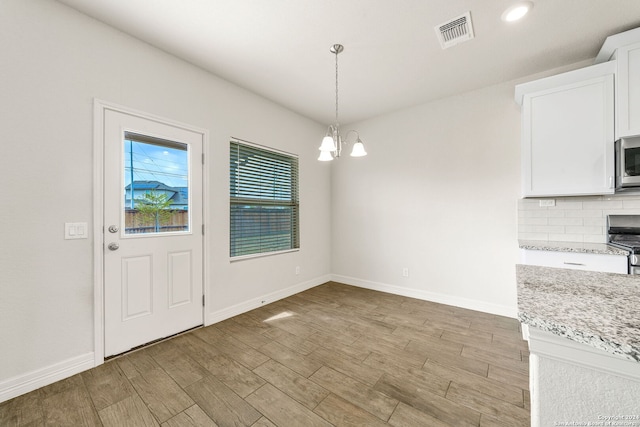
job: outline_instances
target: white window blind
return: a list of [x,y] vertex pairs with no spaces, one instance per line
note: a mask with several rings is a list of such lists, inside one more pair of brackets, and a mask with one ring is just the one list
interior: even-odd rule
[[298,188],[298,157],[231,140],[230,147],[230,257],[237,257],[285,251],[299,248],[299,211]]

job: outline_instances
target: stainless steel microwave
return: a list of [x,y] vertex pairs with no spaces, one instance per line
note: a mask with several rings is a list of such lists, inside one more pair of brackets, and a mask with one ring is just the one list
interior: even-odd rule
[[640,189],[640,136],[635,137],[630,137],[622,138],[615,142],[616,189],[620,190],[632,188]]

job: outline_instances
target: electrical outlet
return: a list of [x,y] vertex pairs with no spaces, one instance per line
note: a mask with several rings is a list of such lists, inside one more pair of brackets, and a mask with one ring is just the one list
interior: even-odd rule
[[554,207],[556,206],[556,202],[555,199],[546,199],[542,200],[539,200],[539,206],[542,207]]
[[404,267],[402,271],[402,276],[405,277],[409,277],[409,268],[405,267]]
[[295,268],[295,274],[298,275],[300,274],[300,268],[301,267],[297,266]]

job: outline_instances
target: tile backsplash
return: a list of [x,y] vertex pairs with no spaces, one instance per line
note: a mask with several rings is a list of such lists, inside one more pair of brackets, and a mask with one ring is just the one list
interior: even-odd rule
[[[518,240],[530,240],[599,243],[606,243],[606,217],[610,214],[640,214],[640,194],[632,195],[596,196],[519,199],[518,204]],[[540,200],[548,201],[555,200],[555,206],[549,207],[540,207]]]

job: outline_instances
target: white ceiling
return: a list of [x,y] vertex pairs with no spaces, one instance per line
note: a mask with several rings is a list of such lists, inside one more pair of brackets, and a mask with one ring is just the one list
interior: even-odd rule
[[[340,123],[351,123],[396,110],[595,57],[606,36],[640,26],[640,0],[535,0],[533,10],[521,22],[508,24],[501,21],[500,15],[514,0],[57,0],[63,3],[223,78],[321,123],[334,122],[335,94],[335,61],[328,48],[335,43],[344,44],[345,50],[339,57]],[[467,11],[471,12],[475,39],[445,50],[440,49],[434,27]]]

